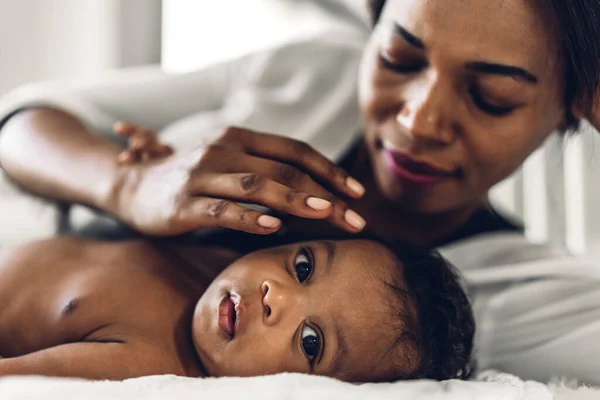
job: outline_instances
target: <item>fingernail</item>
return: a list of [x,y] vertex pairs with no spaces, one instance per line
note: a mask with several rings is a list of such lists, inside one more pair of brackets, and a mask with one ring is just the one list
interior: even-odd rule
[[123,122],[120,121],[116,122],[113,126],[113,130],[118,130],[123,127]]
[[348,223],[355,228],[359,230],[361,230],[365,227],[366,223],[366,221],[358,214],[355,211],[351,210],[347,210],[345,214],[345,219],[347,223]]
[[263,215],[259,217],[257,221],[259,225],[265,228],[275,228],[280,225],[281,221],[278,219],[274,217],[266,215]]
[[363,185],[361,184],[355,179],[351,177],[347,177],[346,183],[347,187],[351,189],[352,191],[361,196],[365,193],[365,189]]
[[315,197],[311,197],[307,198],[306,203],[309,207],[315,210],[320,211],[325,210],[331,207],[331,202],[324,199],[319,198]]

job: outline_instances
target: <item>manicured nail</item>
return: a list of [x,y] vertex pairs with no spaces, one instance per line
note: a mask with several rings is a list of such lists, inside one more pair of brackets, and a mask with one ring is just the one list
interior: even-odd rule
[[331,207],[331,202],[324,199],[319,198],[315,197],[311,197],[307,198],[306,203],[309,207],[315,210],[320,211],[325,210]]
[[361,196],[365,193],[365,189],[363,185],[361,184],[355,179],[351,177],[347,177],[346,184],[348,188],[349,188],[358,195]]
[[275,228],[279,226],[281,222],[280,220],[274,217],[266,215],[263,215],[259,217],[257,221],[259,225],[265,228]]
[[345,214],[345,221],[356,229],[361,230],[365,227],[366,223],[366,221],[358,214],[355,211],[351,210],[347,210]]

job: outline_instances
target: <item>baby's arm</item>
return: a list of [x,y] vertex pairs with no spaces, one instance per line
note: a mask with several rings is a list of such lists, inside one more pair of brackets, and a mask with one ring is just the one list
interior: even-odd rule
[[157,134],[154,130],[130,123],[117,123],[113,128],[115,133],[123,137],[127,138],[127,148],[122,151],[119,155],[119,162],[125,164],[132,164],[141,161],[149,161],[164,158],[174,153],[171,147],[160,142]]
[[79,342],[61,345],[13,358],[0,359],[0,377],[14,375],[39,375],[59,377],[77,377],[98,380],[121,380],[136,377],[172,373],[172,369],[168,370],[155,350],[148,346],[137,346],[129,343],[111,342],[107,343],[91,342]]

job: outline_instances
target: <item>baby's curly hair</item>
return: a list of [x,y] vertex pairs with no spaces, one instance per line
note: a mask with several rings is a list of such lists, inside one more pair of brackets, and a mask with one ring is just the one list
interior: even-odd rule
[[[472,356],[474,343],[475,323],[470,302],[461,283],[457,271],[438,252],[403,242],[388,243],[381,240],[377,241],[387,247],[402,264],[394,278],[394,283],[387,283],[405,307],[399,307],[398,319],[402,322],[402,331],[393,347],[413,348],[414,352],[405,353],[406,357],[410,357],[414,354],[416,360],[404,359],[399,362],[395,372],[382,380],[391,381],[414,379],[432,379],[436,380],[459,379],[467,380],[475,370],[475,362]],[[406,305],[411,305],[413,312],[406,312]]]
[[386,354],[391,354],[391,358],[395,360],[393,368],[384,375],[376,378],[376,382],[393,382],[401,380],[430,379],[438,381],[452,379],[468,380],[476,369],[476,363],[473,357],[475,326],[475,321],[471,305],[456,268],[443,258],[437,251],[402,241],[389,241],[369,232],[365,232],[351,236],[331,237],[327,236],[327,240],[366,240],[377,243],[388,249],[398,265],[393,271],[391,279],[386,282],[397,309],[390,317],[390,329],[398,332],[397,338]]

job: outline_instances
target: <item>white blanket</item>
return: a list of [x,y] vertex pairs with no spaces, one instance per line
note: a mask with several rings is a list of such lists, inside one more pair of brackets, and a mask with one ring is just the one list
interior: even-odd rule
[[196,379],[171,376],[159,376],[134,379],[118,382],[88,382],[80,380],[33,377],[17,377],[0,379],[0,399],[9,400],[43,399],[47,400],[96,399],[129,400],[143,399],[147,400],[160,399],[194,400],[201,399],[255,399],[259,400],[286,399],[360,400],[364,399],[393,400],[415,399],[424,400],[462,400],[471,399],[500,400],[559,400],[600,399],[600,390],[583,387],[572,389],[562,384],[546,385],[532,381],[523,381],[512,375],[489,371],[479,375],[476,381],[467,382],[454,380],[442,382],[426,381],[409,381],[386,384],[373,384],[353,385],[328,378],[296,374],[283,374],[267,377],[245,378],[220,378]]

